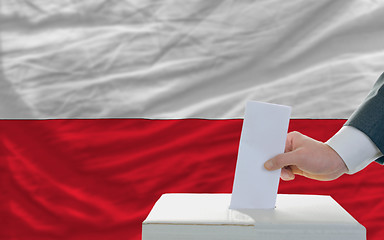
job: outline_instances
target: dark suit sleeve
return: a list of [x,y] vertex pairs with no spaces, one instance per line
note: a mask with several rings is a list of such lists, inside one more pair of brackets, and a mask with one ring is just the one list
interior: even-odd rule
[[[346,123],[345,125],[351,126],[356,128],[365,133],[376,145],[383,154],[384,152],[384,72],[379,78],[375,84],[373,88],[363,103],[359,107],[352,115]],[[377,159],[376,161],[384,165],[384,157]]]

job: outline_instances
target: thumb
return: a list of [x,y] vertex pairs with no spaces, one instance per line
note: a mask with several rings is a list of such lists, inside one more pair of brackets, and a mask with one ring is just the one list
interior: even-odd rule
[[264,167],[268,170],[273,171],[271,170],[276,170],[282,168],[286,166],[295,165],[297,165],[298,159],[299,159],[297,151],[293,151],[281,154],[280,154],[270,159],[264,163]]

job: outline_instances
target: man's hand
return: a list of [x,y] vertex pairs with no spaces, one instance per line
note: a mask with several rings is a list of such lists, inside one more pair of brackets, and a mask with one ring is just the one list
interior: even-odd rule
[[324,143],[317,141],[298,132],[292,132],[287,135],[285,150],[285,153],[277,155],[277,156],[267,161],[263,166],[268,170],[274,170],[282,168],[281,174],[281,178],[286,181],[295,179],[295,174],[304,176],[308,178],[324,181],[332,180],[337,178],[349,171],[342,159],[331,147]]

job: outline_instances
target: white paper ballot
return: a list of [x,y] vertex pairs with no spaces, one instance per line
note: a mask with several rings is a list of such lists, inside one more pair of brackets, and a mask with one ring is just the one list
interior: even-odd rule
[[238,154],[236,169],[231,200],[230,209],[270,209],[275,208],[279,179],[281,170],[272,171],[267,171],[264,167],[264,163],[269,159],[279,154],[284,152],[286,138],[291,111],[291,107],[273,104],[251,101],[246,106]]

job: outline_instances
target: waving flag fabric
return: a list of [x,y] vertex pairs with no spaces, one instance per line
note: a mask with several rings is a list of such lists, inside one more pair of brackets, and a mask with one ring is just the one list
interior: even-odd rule
[[[214,193],[231,192],[245,101],[254,100],[289,105],[293,108],[289,131],[299,131],[324,142],[333,135],[362,101],[382,71],[384,63],[383,26],[384,3],[370,1],[309,1],[305,0],[285,1],[155,1],[129,0],[125,1],[89,0],[84,1],[2,0],[0,4],[0,173],[0,239],[140,239],[142,222],[159,196],[167,192],[195,192]],[[353,176],[346,175],[332,182],[319,182],[298,177],[292,182],[281,182],[279,193],[323,194],[330,195],[367,228],[368,239],[381,239],[384,214],[383,167],[375,163]]]

